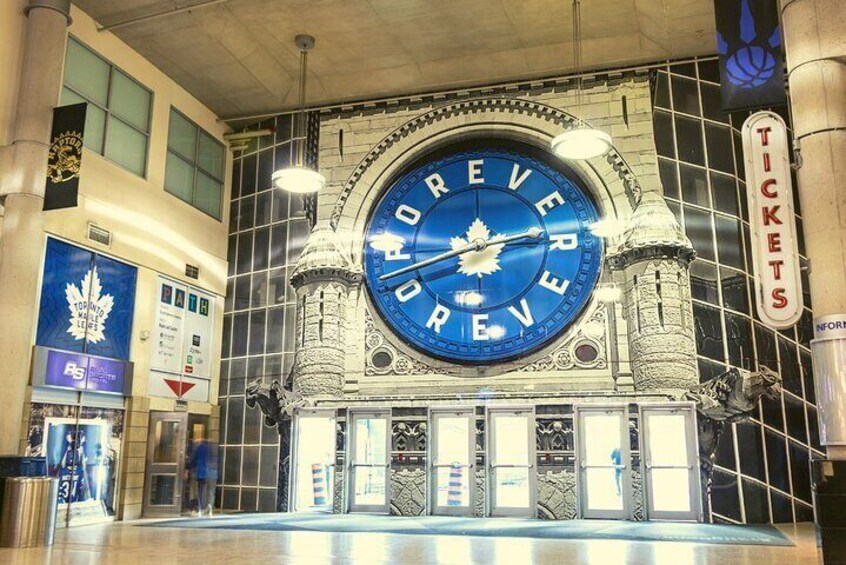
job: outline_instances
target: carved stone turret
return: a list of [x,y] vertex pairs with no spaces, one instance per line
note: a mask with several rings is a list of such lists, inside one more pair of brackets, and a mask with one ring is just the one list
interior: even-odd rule
[[328,225],[323,224],[314,227],[291,277],[291,283],[297,292],[297,332],[293,384],[294,391],[304,397],[342,397],[345,377],[347,299],[351,290],[360,283],[362,276],[361,271],[355,268],[352,261],[342,253],[336,242],[337,234]]
[[695,255],[694,249],[661,195],[655,192],[645,192],[635,210],[621,243],[610,255],[608,261],[612,268],[622,272],[624,280],[624,297],[628,327],[634,384],[637,391],[662,392],[678,395],[699,383],[689,282],[689,266]]

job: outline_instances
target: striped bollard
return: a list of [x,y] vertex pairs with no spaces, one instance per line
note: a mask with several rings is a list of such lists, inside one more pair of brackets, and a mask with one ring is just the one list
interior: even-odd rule
[[462,506],[463,477],[463,467],[456,463],[455,462],[450,470],[448,486],[448,491],[447,506]]
[[326,489],[324,469],[324,464],[317,463],[312,465],[312,478],[313,486],[314,506],[324,506],[326,503]]

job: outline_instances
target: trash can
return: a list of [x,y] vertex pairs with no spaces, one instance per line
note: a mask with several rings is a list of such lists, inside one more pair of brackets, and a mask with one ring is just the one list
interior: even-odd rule
[[0,506],[0,547],[23,547],[48,546],[53,544],[56,521],[58,486],[58,479],[46,477],[8,477],[4,479],[2,502]]

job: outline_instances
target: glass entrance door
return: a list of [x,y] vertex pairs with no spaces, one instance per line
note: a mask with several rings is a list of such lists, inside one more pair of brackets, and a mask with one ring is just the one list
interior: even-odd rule
[[492,407],[488,409],[488,475],[490,499],[489,512],[491,516],[536,517],[536,478],[535,467],[536,453],[534,408]]
[[630,464],[631,458],[627,419],[627,406],[596,406],[576,407],[576,437],[580,514],[584,518],[626,519],[631,517],[631,483]]
[[431,432],[429,446],[429,476],[430,508],[432,514],[443,515],[472,516],[475,505],[475,412],[473,408],[436,408],[430,410],[430,428]]
[[647,499],[647,519],[686,520],[702,521],[695,414],[693,406],[688,404],[672,405],[641,405],[641,416]]
[[389,471],[391,441],[390,426],[390,410],[358,410],[350,409],[348,428],[350,433],[349,444],[349,500],[350,512],[366,512],[389,513]]
[[292,507],[294,511],[331,511],[334,497],[334,469],[336,442],[336,419],[334,410],[299,409],[295,414],[294,422],[292,478]]
[[188,414],[184,412],[151,412],[150,417],[143,510],[144,516],[160,517],[165,516],[179,516],[182,504],[182,479],[185,461],[187,422]]

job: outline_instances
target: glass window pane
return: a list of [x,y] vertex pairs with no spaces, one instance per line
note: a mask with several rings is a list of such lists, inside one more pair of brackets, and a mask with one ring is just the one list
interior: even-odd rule
[[721,263],[741,269],[745,267],[743,259],[743,246],[740,233],[740,222],[734,218],[730,218],[720,215],[716,215],[715,220],[717,243],[719,254],[719,258]]
[[[103,138],[105,126],[105,112],[92,104],[88,104],[86,111],[85,129],[84,136],[84,146],[98,153],[102,154],[103,146]],[[63,87],[60,101],[60,105],[65,106],[86,102],[86,100],[66,87]]]
[[387,419],[379,417],[355,417],[354,454],[354,464],[368,464],[381,465],[387,463]]
[[284,325],[284,308],[274,308],[268,310],[266,345],[266,353],[277,353],[283,351]]
[[436,469],[437,485],[437,506],[442,507],[446,506],[451,507],[468,507],[470,502],[469,475],[468,467],[457,465],[452,467],[440,467]]
[[471,423],[467,417],[455,416],[436,416],[436,425],[437,451],[435,459],[435,464],[446,465],[444,464],[466,465],[470,463],[469,427]]
[[733,366],[749,370],[754,369],[755,352],[752,340],[752,327],[750,319],[730,312],[725,312],[725,318],[729,360]]
[[180,421],[158,420],[155,425],[154,435],[155,439],[153,461],[157,463],[176,463],[178,455],[179,431],[180,425]]
[[734,155],[731,143],[732,138],[729,128],[706,123],[705,128],[709,167],[732,175],[734,171]]
[[149,117],[151,93],[119,70],[115,69],[112,74],[111,91],[109,102],[109,109],[137,128],[146,132],[149,128]]
[[602,468],[594,467],[585,470],[587,504],[589,509],[594,510],[623,510],[623,505],[621,478],[621,474],[618,469],[607,467]]
[[529,490],[529,475],[530,469],[524,468],[497,468],[495,471],[495,499],[497,507],[510,508],[525,508],[529,506],[530,495]]
[[590,466],[611,466],[619,461],[621,449],[621,416],[610,414],[586,414],[583,418],[584,427],[582,432],[586,440],[585,445],[585,463]]
[[176,111],[171,108],[168,135],[168,147],[181,155],[193,163],[195,159],[198,128]]
[[700,116],[699,96],[696,81],[687,79],[673,75],[672,80],[673,100],[674,110],[678,112],[682,112],[696,116]]
[[[259,462],[259,447],[255,446],[253,447],[245,447],[243,451],[242,460],[242,472],[241,485],[257,486],[258,482]],[[254,411],[260,412],[257,407],[255,410],[248,410],[247,414]]]
[[690,493],[689,474],[687,469],[652,469],[652,506],[655,511],[678,512],[690,512]]
[[383,467],[359,467],[354,470],[355,478],[354,484],[355,494],[355,503],[363,505],[373,505],[380,506],[384,504],[386,495],[385,489],[386,479],[386,469]]
[[724,268],[720,268],[720,274],[724,306],[731,309],[749,314],[749,305],[747,291],[747,279],[744,273],[730,269]]
[[667,197],[677,199],[679,198],[679,178],[675,162],[667,159],[658,159],[660,179],[664,190],[664,195]]
[[88,104],[86,112],[84,139],[84,146],[102,155],[104,150],[104,142],[106,118],[106,112],[93,104]]
[[[244,312],[235,315],[232,334],[232,349],[231,353],[233,357],[243,356],[246,355],[247,347],[248,324],[249,316],[248,312]],[[236,380],[231,375],[230,380],[233,381]]]
[[265,269],[268,267],[268,249],[270,237],[270,228],[263,228],[256,230],[254,240],[253,270],[257,271]]
[[722,211],[737,216],[739,213],[736,185],[734,177],[728,176],[713,172],[711,172],[710,177],[712,189],[713,202],[716,210]]
[[192,200],[193,184],[194,167],[172,153],[168,152],[166,161],[165,182],[165,190],[190,204]]
[[111,116],[108,122],[108,128],[105,149],[105,156],[111,160],[123,166],[132,172],[140,176],[144,176],[146,163],[147,137],[115,117]]
[[667,112],[655,111],[653,115],[653,121],[656,149],[659,155],[674,158],[676,154],[671,114]]
[[688,206],[684,207],[685,230],[692,243],[695,250],[700,258],[710,260],[715,260],[714,246],[713,241],[713,230],[711,222],[711,214],[698,210]]
[[660,70],[656,75],[655,80],[655,85],[654,98],[653,102],[654,106],[663,108],[670,109],[668,74]]
[[693,298],[707,303],[714,304],[718,304],[717,281],[717,271],[714,265],[701,261],[694,261],[691,265],[690,274],[691,292]]
[[724,361],[723,344],[723,333],[720,312],[720,310],[703,305],[695,302],[693,306],[695,325],[695,332],[696,346],[698,354],[717,361]]
[[704,169],[699,168],[680,163],[679,167],[680,171],[683,198],[685,202],[705,207],[710,206],[706,173]]
[[219,180],[223,178],[224,148],[220,143],[205,132],[201,130],[200,135],[198,160],[197,164],[204,170]]
[[[252,274],[252,284],[251,299],[250,306],[253,308],[260,308],[265,306],[267,299],[267,272],[260,272]],[[242,278],[250,278],[246,276]]]
[[701,120],[684,117],[679,115],[675,115],[676,132],[678,140],[679,154],[679,159],[684,161],[703,166],[705,165],[705,160],[702,136]]
[[279,268],[270,271],[268,289],[267,291],[268,305],[272,305],[283,304],[285,301],[285,295],[287,287],[287,278],[285,268]]
[[70,37],[67,43],[67,48],[65,65],[64,82],[89,100],[93,101],[105,108],[107,102],[110,65],[102,59]]
[[255,225],[260,226],[265,225],[270,223],[271,211],[271,202],[273,193],[269,191],[259,193],[256,197],[256,202]]
[[260,473],[260,486],[273,487],[277,486],[278,460],[278,448],[275,446],[266,446],[261,448]]
[[253,355],[265,353],[264,352],[265,326],[266,310],[256,310],[251,312],[250,323],[249,355]]
[[686,430],[686,417],[681,414],[656,414],[648,416],[649,442],[649,448],[652,466],[673,466],[686,467],[688,462]]
[[713,120],[728,123],[729,121],[728,115],[722,111],[721,104],[721,95],[719,86],[705,83],[700,83],[700,88],[702,100],[704,117]]
[[222,184],[218,181],[213,179],[201,171],[197,171],[196,178],[196,189],[194,199],[194,206],[210,215],[216,219],[220,219]]
[[532,463],[529,459],[528,430],[528,421],[525,415],[498,415],[493,418],[493,437],[495,442],[492,462],[497,465],[503,465],[507,464],[522,465]]

